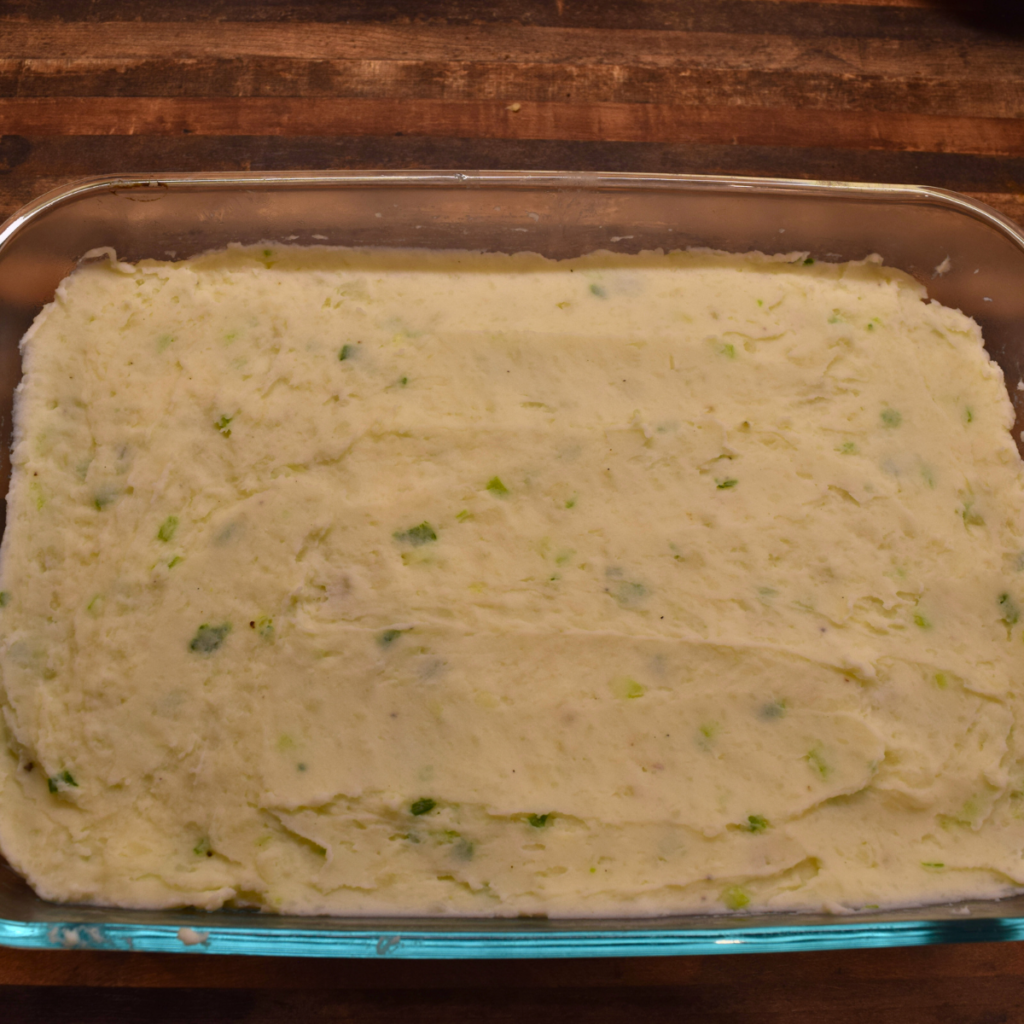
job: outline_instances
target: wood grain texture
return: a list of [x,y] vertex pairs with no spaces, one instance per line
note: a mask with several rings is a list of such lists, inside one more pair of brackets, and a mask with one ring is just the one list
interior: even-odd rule
[[[438,168],[610,170],[743,175],[928,184],[968,193],[1024,225],[1024,3],[1015,0],[477,0],[0,0],[0,220],[46,190],[83,176],[111,173],[356,168]],[[1024,1020],[1024,946],[982,945],[792,955],[505,963],[349,962],[0,950],[0,1020],[30,1024],[122,1020],[220,1022],[304,1021],[605,1021],[912,1022],[995,1024]]]
[[0,990],[4,1013],[21,1024],[95,1024],[123,1021],[263,1024],[270,1021],[448,1022],[464,1020],[542,1024],[569,1021],[735,1022],[861,1024],[864,1018],[910,1024],[994,1024],[1020,1021],[1016,1011],[1024,996],[1019,947],[981,946],[821,954],[486,964],[292,961],[210,957],[153,957],[95,953],[39,954],[69,965],[81,960],[82,968],[64,967],[40,985],[47,969],[36,966],[25,973],[32,983],[12,982]]
[[[770,146],[782,136],[794,146],[812,146],[821,137],[820,113],[772,107],[686,106],[661,104],[526,102],[414,99],[398,103],[391,99],[277,98],[65,98],[0,99],[0,121],[11,135],[98,135],[311,136],[421,135],[457,138],[677,143]],[[1016,157],[1024,155],[1023,123],[1011,118],[975,118],[893,113],[880,122],[873,113],[858,111],[830,111],[830,148],[971,154]]]
[[475,963],[374,961],[358,962],[76,952],[13,953],[0,956],[0,999],[6,1018],[24,1024],[90,1024],[111,1021],[179,1022],[352,1021],[368,1022],[477,1020],[518,1022],[699,1021],[820,1022],[860,1024],[866,1014],[879,1021],[991,1024],[1020,1020],[1014,1014],[1024,995],[1024,949],[1018,945],[980,945],[782,955]]
[[599,989],[729,985],[738,977],[762,995],[784,987],[808,988],[826,978],[851,988],[871,982],[917,982],[1018,979],[1024,983],[1024,945],[981,943],[882,950],[835,951],[801,954],[745,954],[728,956],[499,961],[481,961],[470,972],[463,961],[362,961],[214,956],[199,953],[176,955],[89,951],[4,951],[0,959],[0,986],[62,985],[86,987],[323,989],[370,990],[382,989],[529,988],[544,990],[566,985]]

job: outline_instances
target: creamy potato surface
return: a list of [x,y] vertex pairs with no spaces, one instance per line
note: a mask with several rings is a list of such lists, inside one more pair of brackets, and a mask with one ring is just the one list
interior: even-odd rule
[[0,848],[44,898],[140,907],[254,905],[281,912],[609,915],[873,907],[1006,894],[1024,889],[1024,762],[1020,727],[1024,681],[1024,490],[1006,388],[971,319],[931,302],[908,276],[880,265],[696,253],[593,256],[556,263],[537,257],[274,247],[238,248],[180,263],[92,261],[73,273],[26,337],[0,579]]

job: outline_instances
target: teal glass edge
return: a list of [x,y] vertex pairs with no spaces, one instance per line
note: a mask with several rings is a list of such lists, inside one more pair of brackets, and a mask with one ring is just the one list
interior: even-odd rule
[[[694,929],[582,930],[499,932],[468,929],[450,932],[423,930],[334,930],[149,926],[133,924],[105,924],[0,921],[0,945],[24,949],[69,949],[200,954],[409,959],[509,959],[688,955],[814,951],[909,946],[954,942],[992,942],[1024,939],[1024,918],[982,918],[974,920],[841,923],[818,926],[794,925]],[[201,926],[201,917],[192,922]]]

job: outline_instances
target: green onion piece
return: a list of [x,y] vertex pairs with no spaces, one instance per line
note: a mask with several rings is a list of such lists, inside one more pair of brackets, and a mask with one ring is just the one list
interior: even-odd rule
[[437,534],[433,528],[427,521],[405,531],[398,531],[393,534],[395,540],[417,547],[437,540]]
[[819,748],[815,747],[806,754],[804,758],[823,780],[831,774],[831,768],[825,760]]
[[436,801],[430,798],[421,798],[413,803],[410,808],[411,813],[415,816],[420,816],[428,813],[436,807]]
[[750,901],[750,896],[745,889],[739,886],[733,885],[724,890],[721,896],[722,901],[729,910],[739,910],[749,905]]
[[546,813],[542,815],[532,814],[528,815],[528,821],[531,826],[535,828],[541,828],[546,825],[550,816],[550,813]]
[[510,492],[508,488],[502,482],[499,477],[495,476],[486,485],[486,489],[497,496],[502,497],[507,496]]
[[78,788],[78,783],[67,769],[48,779],[48,788],[50,793],[58,793],[62,786],[68,786]]
[[160,541],[169,542],[173,537],[179,523],[178,517],[171,515],[166,518],[160,526],[158,530],[157,537]]
[[203,654],[210,654],[219,649],[232,627],[228,622],[219,626],[201,625],[190,642],[189,649],[193,652]]

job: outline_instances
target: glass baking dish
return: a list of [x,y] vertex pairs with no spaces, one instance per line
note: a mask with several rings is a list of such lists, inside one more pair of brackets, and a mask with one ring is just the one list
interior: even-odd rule
[[[19,339],[59,284],[88,250],[110,245],[122,259],[183,258],[236,241],[537,252],[550,257],[571,257],[601,248],[626,253],[658,248],[706,247],[728,251],[807,252],[820,261],[846,261],[877,253],[926,285],[932,297],[977,319],[989,352],[1003,368],[1017,416],[1015,439],[1024,425],[1024,363],[1024,233],[996,212],[963,196],[931,188],[770,179],[544,172],[421,172],[177,174],[130,178],[111,176],[77,182],[42,196],[0,226],[0,488],[7,493],[14,391],[20,378]],[[244,912],[144,912],[50,904],[41,899],[0,859],[0,944],[25,948],[81,948],[303,956],[497,958],[696,954],[874,947],[1024,938],[1024,897],[857,915],[793,914],[700,916],[599,920],[282,917]]]

